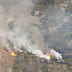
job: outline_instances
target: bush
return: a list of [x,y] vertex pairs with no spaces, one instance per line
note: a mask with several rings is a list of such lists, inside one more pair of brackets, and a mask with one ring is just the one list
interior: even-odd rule
[[23,67],[23,72],[24,72],[25,69]]
[[48,71],[50,71],[50,68],[48,68]]
[[68,66],[70,67],[67,69],[72,70],[72,66]]
[[22,66],[18,65],[20,64],[17,64],[13,66],[15,67],[13,68],[17,69]]
[[42,72],[48,72],[48,68],[43,68]]
[[17,72],[19,71],[15,71],[13,72]]

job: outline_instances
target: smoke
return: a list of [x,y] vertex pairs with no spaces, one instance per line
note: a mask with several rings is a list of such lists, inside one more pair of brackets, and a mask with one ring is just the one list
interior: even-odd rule
[[62,57],[61,54],[60,54],[54,50],[52,49],[51,49],[50,53],[54,58],[55,56],[58,60],[62,61]]
[[45,53],[45,56],[41,50],[32,50],[32,53],[36,55],[37,56],[41,57],[42,58],[46,58],[44,59],[50,60],[50,56],[49,58]]
[[26,49],[27,51],[31,52],[37,56],[44,58],[48,60],[49,60],[48,56],[43,54],[44,50],[47,50],[48,48],[48,52],[52,54],[50,55],[54,56],[55,53],[55,57],[59,60],[63,58],[62,57],[61,54],[60,54],[54,50],[51,50],[51,52],[44,42],[44,39],[38,26],[40,23],[39,18],[36,16],[32,16],[31,13],[34,7],[34,2],[33,4],[32,0],[0,0],[0,41],[2,42],[0,42],[2,46],[8,48],[6,49],[11,50],[11,48],[12,48],[21,52],[23,51],[19,49],[23,48],[22,47]]

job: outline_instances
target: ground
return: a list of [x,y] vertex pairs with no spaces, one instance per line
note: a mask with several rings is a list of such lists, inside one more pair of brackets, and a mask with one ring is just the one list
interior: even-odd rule
[[9,54],[11,53],[7,52],[3,51],[5,50],[0,49],[0,72],[72,72],[72,64],[71,59],[72,61],[72,56],[71,55],[67,56],[63,56],[63,58],[64,62],[59,62],[54,58],[53,57],[50,61],[37,57],[31,53],[24,51],[23,53],[19,53],[19,52],[15,54],[18,56],[13,56]]

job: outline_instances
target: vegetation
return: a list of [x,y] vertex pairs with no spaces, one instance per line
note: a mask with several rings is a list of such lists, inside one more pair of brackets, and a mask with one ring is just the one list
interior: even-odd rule
[[17,64],[13,66],[15,67],[13,68],[17,69],[22,66],[18,64]]
[[[21,68],[23,72],[58,72],[58,70],[61,70],[59,72],[72,72],[72,62],[71,64],[72,60],[71,61],[72,57],[71,59],[72,55],[71,53],[70,55],[66,57],[67,56],[63,56],[63,58],[64,62],[58,62],[58,61],[54,59],[50,59],[52,60],[48,63],[46,62],[49,62],[44,60],[44,58],[42,63],[41,60],[37,57],[31,53],[27,52],[28,53],[24,53],[24,58],[25,59],[21,60],[18,59],[16,64],[14,66],[15,71],[13,72],[20,72],[18,70],[22,65],[22,68]],[[64,44],[66,39],[68,45],[69,45],[72,39],[72,31],[68,29],[62,29],[61,32],[62,35],[61,35],[57,32],[55,32],[55,31],[47,35],[51,36],[50,37],[51,40],[52,38],[52,43],[50,44],[54,45],[52,47],[56,49],[56,47],[58,47],[60,48],[58,49],[62,48],[63,42]],[[44,9],[49,7],[49,6],[53,7],[51,6],[58,7],[60,3],[64,3],[66,1],[64,0],[35,0],[36,4],[35,10],[42,11]],[[71,3],[69,3],[67,8],[66,11],[71,11],[72,10],[71,6],[72,7]],[[49,26],[53,27],[57,26],[57,24],[50,24]],[[52,16],[48,16],[48,20],[51,20],[52,18]],[[22,64],[21,66],[19,63],[20,61]],[[51,41],[50,39],[49,44]],[[64,43],[63,41],[64,39]],[[57,50],[59,51],[61,50]],[[50,2],[51,1],[53,2]],[[18,53],[19,55],[19,52]]]
[[44,68],[43,68],[42,72],[48,72],[48,68],[46,67]]
[[69,66],[68,68],[70,72],[72,72],[72,66]]
[[72,3],[71,0],[68,4],[66,11],[70,12],[71,10],[72,12]]
[[63,30],[62,32],[65,39],[71,40],[72,38],[72,31],[68,30]]
[[67,68],[67,67],[64,63],[63,68],[65,71]]
[[15,71],[13,72],[17,72],[19,71]]

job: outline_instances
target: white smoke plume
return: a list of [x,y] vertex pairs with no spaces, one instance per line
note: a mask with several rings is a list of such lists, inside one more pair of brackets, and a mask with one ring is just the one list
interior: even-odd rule
[[54,58],[55,56],[58,60],[62,61],[62,57],[61,54],[52,49],[51,48],[50,53]]
[[[31,13],[34,7],[34,2],[33,4],[32,0],[0,0],[0,44],[4,46],[2,47],[5,47],[10,50],[10,48],[14,48],[15,50],[19,50],[21,52],[23,52],[19,49],[23,48],[22,47],[26,49],[26,50],[31,52],[37,56],[44,58],[48,60],[49,60],[48,56],[43,54],[43,50],[47,49],[46,48],[46,46],[43,41],[44,40],[42,34],[41,36],[40,31],[37,26],[38,25],[40,24],[39,19],[38,17],[34,16],[31,15]],[[58,59],[62,59],[61,54],[60,54],[57,52],[53,50],[50,51],[49,49],[49,54],[50,52],[52,56],[53,55],[55,54],[55,57]]]

